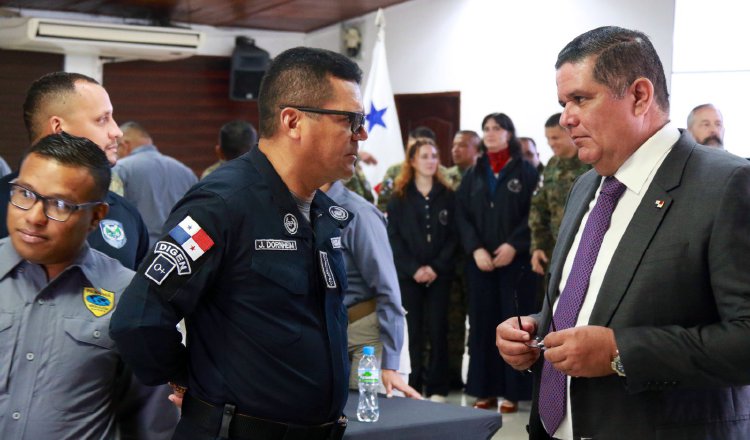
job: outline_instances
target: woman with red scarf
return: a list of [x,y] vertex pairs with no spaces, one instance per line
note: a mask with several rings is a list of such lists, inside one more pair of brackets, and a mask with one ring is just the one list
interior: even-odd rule
[[495,345],[495,327],[512,315],[531,313],[534,301],[534,285],[531,280],[529,259],[530,235],[528,220],[531,198],[539,180],[538,173],[534,167],[522,159],[520,146],[512,120],[504,113],[492,113],[482,120],[484,154],[466,174],[457,192],[456,216],[461,242],[468,255],[466,271],[469,290],[469,364],[466,393],[477,397],[476,408],[496,409],[499,395],[505,399],[500,408],[502,412],[516,412],[518,400],[529,400],[531,395],[531,377],[523,375],[503,362]]

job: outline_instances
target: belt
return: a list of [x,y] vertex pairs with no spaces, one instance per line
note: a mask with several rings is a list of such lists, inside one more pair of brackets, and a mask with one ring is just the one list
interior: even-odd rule
[[309,426],[280,423],[234,412],[234,405],[215,406],[188,394],[184,397],[182,409],[182,416],[209,432],[218,432],[218,438],[223,439],[304,440],[342,440],[347,421],[343,415],[338,421],[317,425]]
[[370,299],[353,305],[348,308],[348,320],[350,324],[376,311],[376,301],[374,297]]

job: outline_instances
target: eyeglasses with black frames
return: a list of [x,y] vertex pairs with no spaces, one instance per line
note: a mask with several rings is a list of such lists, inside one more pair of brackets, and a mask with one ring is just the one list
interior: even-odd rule
[[37,201],[41,201],[43,206],[43,211],[46,217],[52,220],[63,222],[67,221],[74,212],[105,203],[100,201],[77,204],[70,203],[61,199],[43,196],[36,192],[19,184],[11,182],[10,185],[10,201],[12,205],[20,209],[25,210],[30,210]]
[[351,130],[354,135],[358,134],[363,127],[364,123],[366,117],[364,113],[339,110],[335,110],[301,106],[287,105],[280,105],[279,109],[290,108],[305,112],[320,114],[334,115],[347,116]]

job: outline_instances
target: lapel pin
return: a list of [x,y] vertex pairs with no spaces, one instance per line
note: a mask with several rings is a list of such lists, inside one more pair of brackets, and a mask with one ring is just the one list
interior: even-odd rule
[[656,200],[655,203],[656,208],[661,208],[663,207],[665,202],[661,200]]

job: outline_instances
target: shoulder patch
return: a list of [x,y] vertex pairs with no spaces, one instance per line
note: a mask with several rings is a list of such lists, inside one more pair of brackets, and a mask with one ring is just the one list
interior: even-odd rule
[[83,302],[86,307],[94,316],[99,317],[103,316],[110,312],[114,307],[115,301],[115,297],[114,293],[103,289],[98,290],[92,287],[85,287],[82,292]]
[[115,248],[118,249],[122,248],[127,242],[126,234],[123,226],[121,222],[111,219],[104,219],[99,222],[101,234],[106,243]]
[[341,241],[341,237],[331,237],[331,244],[333,249],[341,249],[342,247]]
[[175,240],[190,257],[193,262],[199,258],[214,245],[214,241],[209,236],[190,216],[186,216],[182,221],[169,232],[169,236]]
[[337,206],[331,206],[329,209],[329,214],[335,219],[340,221],[344,221],[348,219],[349,215],[348,210],[347,212],[344,208]]

